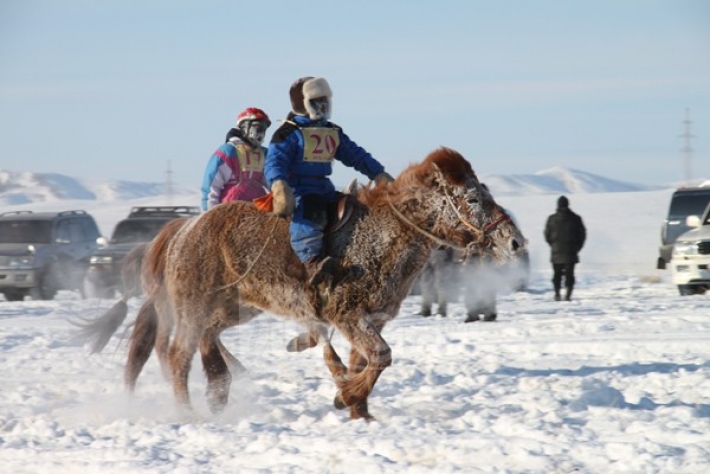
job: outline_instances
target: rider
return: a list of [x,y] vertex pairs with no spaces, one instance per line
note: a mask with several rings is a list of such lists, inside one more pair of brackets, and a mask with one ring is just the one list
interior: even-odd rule
[[261,146],[271,122],[266,113],[259,108],[249,107],[238,115],[235,126],[228,131],[225,143],[218,148],[211,157],[206,167],[201,189],[202,193],[202,209],[207,210],[223,202],[238,200],[249,201],[265,195],[268,191],[264,177],[264,168],[266,148]]
[[291,246],[307,269],[310,285],[316,285],[328,276],[335,276],[339,264],[331,257],[323,254],[323,233],[326,222],[326,205],[338,199],[338,194],[329,178],[334,159],[359,171],[377,183],[393,180],[380,163],[347,136],[340,127],[330,122],[332,91],[325,78],[308,76],[298,79],[291,85],[289,93],[292,109],[283,124],[273,135],[266,158],[265,175],[272,192],[274,212],[283,217],[293,216],[290,226]]

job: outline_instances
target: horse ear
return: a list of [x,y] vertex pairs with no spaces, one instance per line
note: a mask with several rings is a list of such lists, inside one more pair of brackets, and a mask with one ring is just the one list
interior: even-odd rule
[[432,161],[431,163],[433,167],[434,171],[434,181],[436,181],[440,184],[448,184],[448,181],[441,168],[437,163]]

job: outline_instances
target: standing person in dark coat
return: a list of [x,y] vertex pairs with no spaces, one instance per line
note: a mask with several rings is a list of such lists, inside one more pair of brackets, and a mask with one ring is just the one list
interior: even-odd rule
[[557,211],[548,217],[544,232],[545,238],[551,249],[551,262],[553,266],[553,284],[555,292],[555,301],[560,301],[561,297],[560,293],[563,274],[564,275],[566,292],[565,300],[570,301],[575,282],[574,269],[579,260],[578,254],[586,241],[586,230],[581,217],[569,209],[569,199],[563,195],[557,201]]

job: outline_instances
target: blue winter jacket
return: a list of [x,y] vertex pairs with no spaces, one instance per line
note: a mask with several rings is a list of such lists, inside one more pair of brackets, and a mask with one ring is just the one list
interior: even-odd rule
[[334,158],[344,164],[357,170],[371,179],[384,171],[384,167],[365,150],[353,141],[336,125],[330,122],[321,120],[314,121],[304,116],[289,114],[287,120],[273,135],[266,157],[264,170],[265,178],[269,187],[277,180],[285,180],[293,190],[295,195],[316,194],[326,195],[334,192],[333,184],[328,177],[332,172],[332,162],[310,162],[304,161],[304,139],[302,130],[311,127],[319,127],[336,129],[339,137],[339,144],[335,152]]

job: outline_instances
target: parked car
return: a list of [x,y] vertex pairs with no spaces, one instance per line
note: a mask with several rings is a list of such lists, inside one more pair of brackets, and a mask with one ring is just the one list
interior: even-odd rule
[[82,290],[82,283],[89,264],[89,256],[98,246],[99,230],[94,218],[83,210],[72,210],[60,212],[11,211],[0,214],[0,291],[8,301],[21,301],[29,294],[33,299],[52,300],[59,290]]
[[676,240],[673,246],[672,258],[670,263],[673,283],[677,286],[681,295],[703,294],[710,288],[710,205],[708,205],[701,217],[694,215],[688,216],[684,224],[693,230],[681,234]]
[[103,244],[91,254],[89,261],[89,267],[84,282],[84,292],[87,297],[110,298],[117,291],[122,291],[121,272],[121,265],[124,258],[135,245],[152,240],[166,223],[178,217],[192,216],[200,214],[200,208],[191,206],[138,206],[131,208],[128,217],[117,223],[109,241],[99,242]]
[[708,204],[710,203],[710,183],[703,183],[703,185],[696,187],[681,188],[675,191],[672,195],[667,216],[662,225],[661,232],[661,245],[659,248],[659,256],[657,262],[657,269],[665,269],[671,260],[674,243],[678,237],[691,229],[687,224],[687,218],[692,215],[700,217]]

